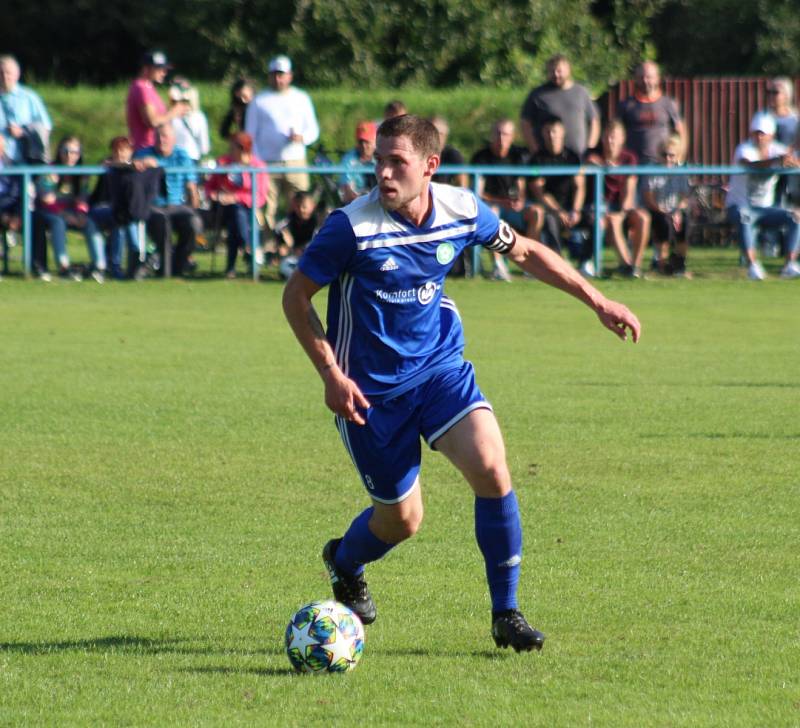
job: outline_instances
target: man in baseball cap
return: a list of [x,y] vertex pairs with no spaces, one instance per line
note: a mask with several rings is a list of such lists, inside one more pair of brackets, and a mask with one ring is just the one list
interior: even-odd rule
[[[374,168],[374,155],[376,144],[377,124],[372,121],[361,121],[356,125],[355,134],[355,147],[344,154],[341,159],[341,164],[352,168],[365,167]],[[348,203],[373,188],[377,182],[375,175],[371,173],[353,171],[343,174],[340,178],[339,189],[343,202]]]

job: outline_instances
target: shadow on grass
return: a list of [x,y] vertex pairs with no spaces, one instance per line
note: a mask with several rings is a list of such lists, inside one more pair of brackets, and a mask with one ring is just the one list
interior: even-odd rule
[[473,650],[469,651],[451,650],[438,650],[435,652],[419,648],[401,648],[399,649],[391,649],[385,650],[377,649],[373,651],[375,655],[394,657],[418,657],[452,659],[460,659],[472,657],[494,660],[503,658],[508,654],[516,654],[512,651],[490,650]]
[[151,655],[158,654],[205,655],[235,654],[260,655],[278,655],[283,651],[277,647],[257,650],[240,650],[220,648],[184,646],[186,643],[197,641],[186,638],[176,638],[156,639],[138,636],[120,635],[102,637],[79,640],[44,642],[14,642],[0,643],[0,653],[12,653],[36,655],[75,651],[84,652],[112,652]]
[[263,677],[277,677],[294,676],[298,674],[288,666],[285,668],[271,668],[267,667],[261,668],[236,667],[218,666],[202,666],[204,667],[181,668],[179,671],[184,673],[218,675],[251,675]]

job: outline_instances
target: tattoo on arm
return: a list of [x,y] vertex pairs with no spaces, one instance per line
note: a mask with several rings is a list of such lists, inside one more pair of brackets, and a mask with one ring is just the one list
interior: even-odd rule
[[315,336],[318,338],[325,339],[325,332],[320,320],[313,306],[308,309],[307,320]]

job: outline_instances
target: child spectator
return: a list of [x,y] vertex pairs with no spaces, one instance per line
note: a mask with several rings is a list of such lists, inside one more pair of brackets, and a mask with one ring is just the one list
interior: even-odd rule
[[[84,234],[91,259],[91,275],[99,283],[104,283],[106,268],[105,242],[89,214],[87,180],[84,175],[65,175],[47,174],[39,177],[36,184],[37,190],[36,208],[34,214],[34,226],[39,228],[38,234],[43,235],[45,229],[49,230],[60,276],[80,280],[81,276],[71,269],[67,249],[67,230],[79,230]],[[81,143],[77,137],[71,136],[62,139],[57,148],[56,163],[65,166],[78,166],[83,163]]]
[[[687,177],[683,175],[653,175],[645,177],[643,199],[651,217],[651,228],[657,271],[663,275],[673,275],[691,278],[685,267],[688,248],[688,242],[686,234],[687,212],[689,204],[689,185]],[[682,145],[681,138],[676,134],[672,134],[661,146],[662,162],[670,169],[681,165]]]
[[[226,278],[232,279],[236,278],[236,261],[239,248],[250,252],[252,204],[252,175],[248,173],[232,172],[228,174],[211,174],[205,184],[206,192],[210,200],[218,206],[218,214],[227,231],[227,253]],[[256,205],[257,209],[263,206],[266,202],[269,180],[265,164],[253,155],[253,144],[251,136],[245,132],[238,132],[230,136],[228,153],[217,160],[218,169],[231,166],[257,167],[266,170],[256,175]]]
[[171,105],[182,104],[188,104],[189,111],[172,119],[172,124],[175,131],[175,145],[184,148],[195,163],[199,164],[202,158],[210,152],[210,143],[207,117],[200,107],[198,90],[182,77],[175,77],[169,91],[169,97]]
[[319,223],[316,214],[316,202],[312,193],[299,191],[293,195],[289,214],[276,225],[275,231],[278,242],[277,253],[281,258],[292,257],[298,258],[316,233]]

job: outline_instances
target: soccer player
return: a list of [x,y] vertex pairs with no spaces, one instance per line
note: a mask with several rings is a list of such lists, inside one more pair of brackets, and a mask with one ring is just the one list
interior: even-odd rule
[[[539,280],[571,293],[594,310],[604,325],[623,339],[639,340],[640,322],[624,305],[608,300],[560,257],[540,243],[518,235],[468,190],[430,182],[439,164],[440,139],[434,125],[418,116],[405,115],[384,121],[379,128],[375,156],[378,187],[330,215],[307,249],[284,291],[283,308],[292,329],[324,382],[326,404],[335,414],[336,425],[373,504],[356,517],[342,538],[329,541],[322,550],[335,598],[353,609],[367,625],[374,621],[377,613],[364,576],[364,567],[418,531],[423,512],[419,475],[422,437],[457,466],[475,493],[475,535],[484,557],[492,607],[492,635],[497,645],[527,651],[541,648],[546,637],[529,625],[518,608],[517,591],[523,541],[518,506],[506,461],[503,439],[490,405],[477,386],[471,362],[463,360],[463,334],[457,307],[443,292],[444,277],[458,254],[467,246],[480,245],[506,255]],[[327,335],[312,305],[313,295],[329,284]]]

